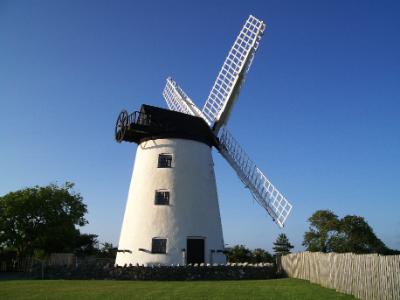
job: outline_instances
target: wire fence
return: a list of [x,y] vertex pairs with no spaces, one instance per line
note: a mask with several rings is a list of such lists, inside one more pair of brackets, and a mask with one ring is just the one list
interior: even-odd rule
[[360,299],[384,299],[391,300],[400,299],[400,255],[383,256],[375,254],[359,254],[345,253],[341,254],[333,253],[307,252],[302,252],[286,255],[281,258],[281,267],[287,274],[290,277],[302,279],[319,284],[324,287],[335,289],[336,291],[352,295]]
[[101,258],[93,256],[89,256],[79,257],[71,253],[54,253],[49,256],[43,259],[39,259],[31,257],[25,257],[4,259],[0,259],[0,273],[37,273],[39,269],[43,277],[49,268],[59,267],[72,269],[76,269],[79,267],[95,266],[97,267],[102,266],[114,265],[115,258]]
[[4,260],[0,260],[0,272],[27,272],[31,267],[34,262],[33,258],[27,257],[29,258],[10,259]]

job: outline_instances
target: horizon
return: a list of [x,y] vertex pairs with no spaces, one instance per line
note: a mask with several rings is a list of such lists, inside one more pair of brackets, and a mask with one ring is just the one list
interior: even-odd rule
[[113,137],[115,122],[120,111],[125,108],[130,112],[139,109],[142,103],[166,108],[166,104],[161,94],[167,77],[171,76],[201,109],[228,52],[248,15],[252,14],[266,23],[266,29],[255,58],[228,122],[229,129],[257,165],[287,198],[294,207],[282,231],[252,198],[232,169],[217,152],[213,152],[224,240],[229,247],[240,243],[252,249],[261,248],[271,251],[272,244],[280,233],[286,233],[296,252],[302,250],[303,233],[309,228],[307,220],[316,210],[329,209],[339,216],[354,215],[364,217],[377,236],[390,248],[400,249],[400,207],[398,182],[400,167],[399,73],[400,69],[400,22],[396,14],[400,6],[396,1],[380,4],[372,2],[272,2],[252,1],[238,4],[229,10],[225,9],[228,2],[206,2],[191,4],[177,1],[144,3],[121,1],[111,4],[105,1],[13,2],[3,1],[0,5],[0,43],[2,47],[0,58],[0,109],[1,165],[0,196],[24,187],[72,181],[88,207],[88,224],[81,231],[98,235],[101,242],[118,243],[134,160],[136,145],[117,144]]

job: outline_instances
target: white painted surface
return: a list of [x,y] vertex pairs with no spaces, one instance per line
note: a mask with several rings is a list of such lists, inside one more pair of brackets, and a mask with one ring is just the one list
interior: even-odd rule
[[[217,194],[214,170],[210,147],[205,144],[191,140],[179,139],[158,139],[145,142],[138,145],[134,166],[119,243],[119,250],[128,250],[132,252],[117,252],[116,265],[133,264],[142,264],[146,265],[157,264],[165,265],[185,263],[182,249],[186,249],[186,241],[188,237],[203,237],[205,241],[205,263],[225,263],[227,258],[221,253],[211,254],[211,250],[223,250],[224,246]],[[166,254],[151,254],[151,242],[154,237],[167,238],[167,245]],[[166,189],[170,191],[170,205],[155,205],[155,190]],[[158,162],[158,156],[163,153],[173,154],[172,168],[157,168]],[[148,251],[138,251],[139,247]]]

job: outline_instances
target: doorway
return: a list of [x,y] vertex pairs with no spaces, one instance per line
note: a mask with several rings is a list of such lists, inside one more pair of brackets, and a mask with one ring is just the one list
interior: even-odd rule
[[202,263],[206,262],[205,261],[205,248],[205,242],[203,238],[188,238],[187,241],[187,264]]

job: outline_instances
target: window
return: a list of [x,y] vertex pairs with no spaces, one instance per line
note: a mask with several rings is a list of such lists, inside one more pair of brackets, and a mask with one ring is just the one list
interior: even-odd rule
[[169,191],[161,190],[157,190],[155,194],[155,205],[169,205],[170,192]]
[[160,154],[158,157],[158,167],[161,168],[172,168],[172,154]]
[[152,253],[161,254],[165,254],[166,252],[166,247],[167,239],[157,238],[153,238],[152,241]]
[[170,154],[159,154],[158,163],[158,168],[171,168],[172,166],[172,155]]

